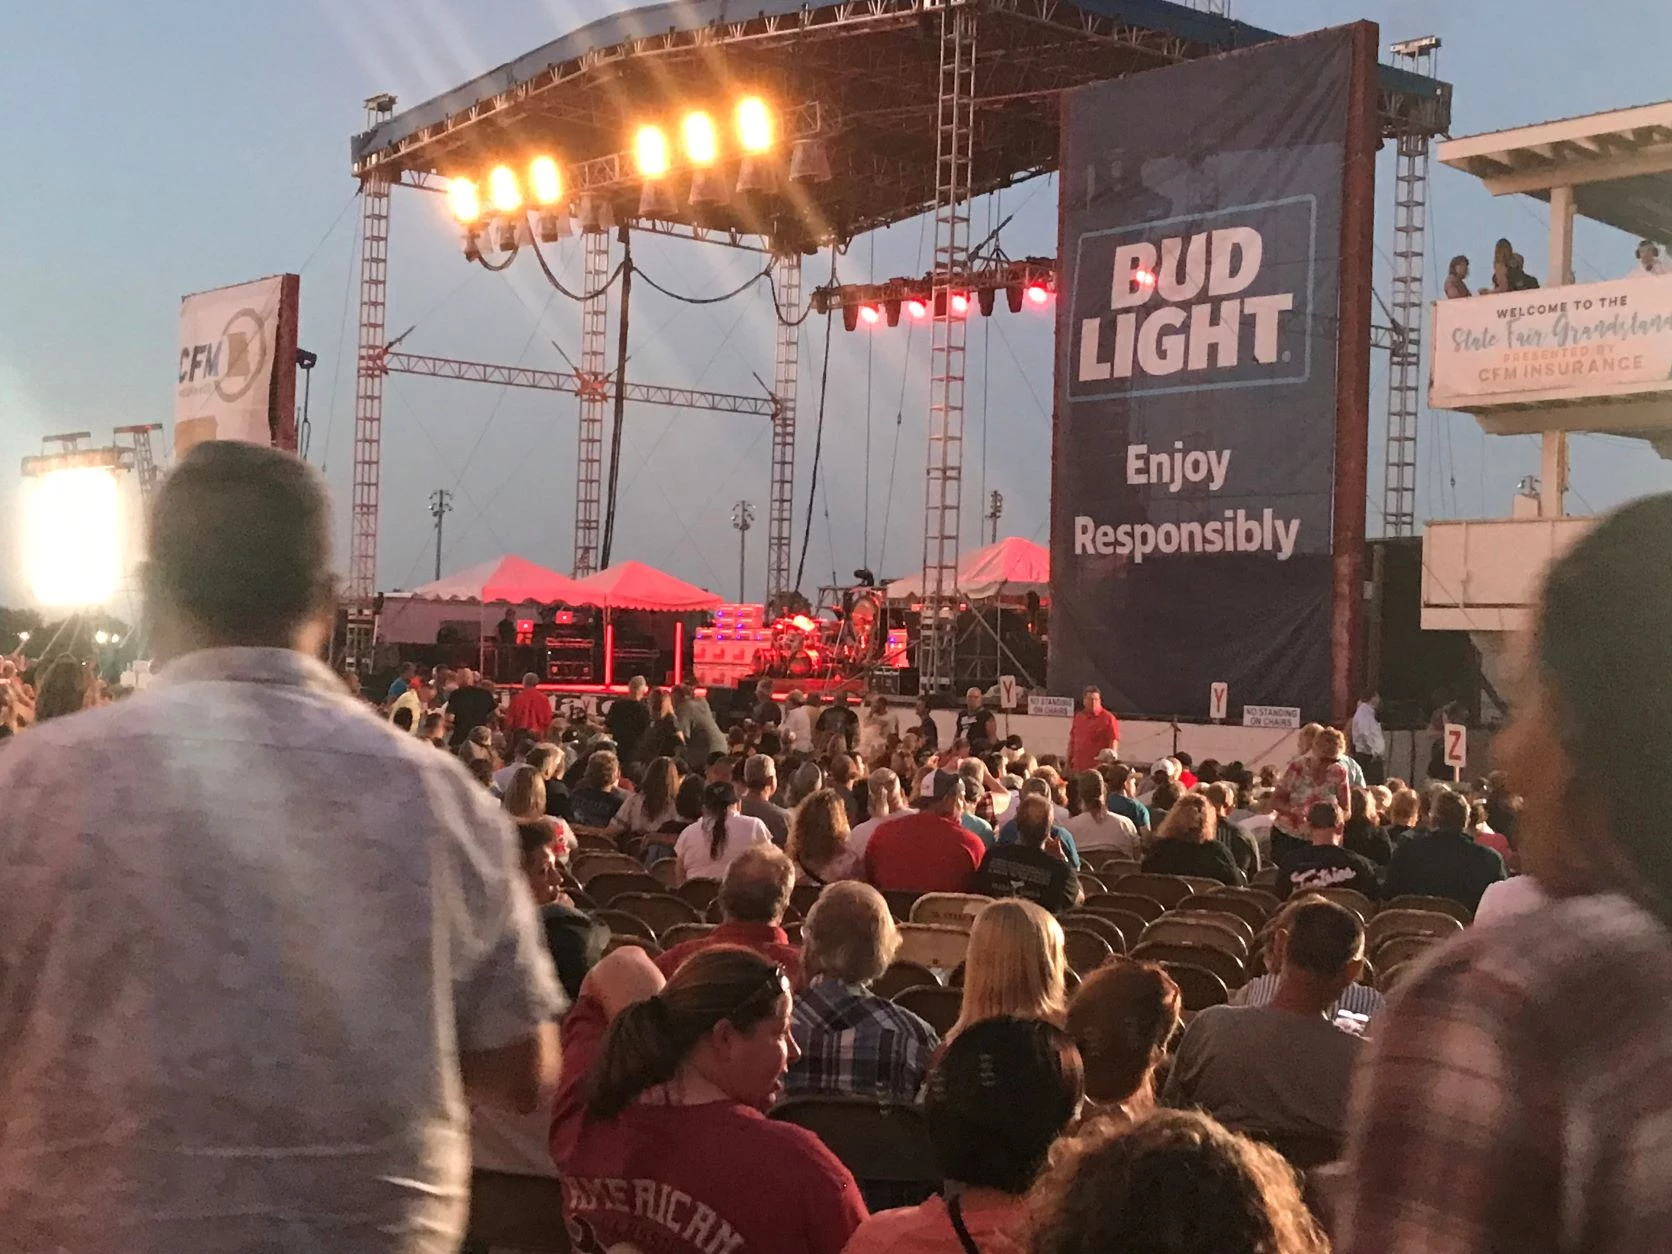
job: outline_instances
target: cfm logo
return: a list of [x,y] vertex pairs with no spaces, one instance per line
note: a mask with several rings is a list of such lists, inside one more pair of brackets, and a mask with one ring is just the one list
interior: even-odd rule
[[1076,396],[1234,386],[1305,379],[1309,367],[1306,326],[1310,311],[1313,262],[1313,201],[1303,196],[1288,202],[1226,210],[1194,219],[1180,219],[1082,236],[1073,305],[1072,385]]
[[265,319],[253,309],[243,308],[233,314],[215,342],[183,345],[179,352],[178,383],[183,392],[194,395],[212,390],[222,401],[233,402],[242,398],[263,375],[268,355]]

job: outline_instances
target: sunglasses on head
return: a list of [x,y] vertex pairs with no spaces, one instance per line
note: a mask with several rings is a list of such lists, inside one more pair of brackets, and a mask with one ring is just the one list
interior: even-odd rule
[[787,971],[781,964],[775,964],[754,989],[730,1012],[723,1018],[734,1023],[747,1012],[760,1006],[767,1001],[775,1001],[780,996],[793,997],[793,991]]

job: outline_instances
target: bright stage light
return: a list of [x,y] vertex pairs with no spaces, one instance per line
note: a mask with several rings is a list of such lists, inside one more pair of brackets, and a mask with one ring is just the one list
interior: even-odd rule
[[542,206],[550,206],[558,203],[562,195],[562,180],[558,165],[554,159],[548,156],[541,156],[534,159],[530,167],[530,184],[535,202]]
[[515,173],[507,166],[502,165],[494,168],[490,173],[488,181],[489,202],[495,211],[501,213],[511,213],[521,208],[523,201],[521,190]]
[[862,305],[859,310],[859,316],[865,323],[873,325],[879,322],[881,314],[877,307],[872,305]]
[[1138,269],[1133,272],[1133,280],[1136,287],[1140,289],[1153,288],[1157,281],[1155,273],[1144,269]]
[[960,292],[953,292],[950,297],[950,309],[954,316],[963,316],[967,314],[969,303],[967,294]]
[[924,300],[912,299],[905,302],[904,306],[909,315],[914,319],[920,320],[928,316],[929,306]]
[[110,471],[95,467],[60,469],[26,482],[25,554],[29,580],[37,601],[47,607],[78,608],[105,604],[116,590],[121,576],[121,511],[117,481]]
[[1030,283],[1024,291],[1028,302],[1037,306],[1042,306],[1049,302],[1050,296],[1048,288],[1043,283]]
[[666,135],[659,127],[647,125],[639,129],[634,140],[635,161],[639,175],[647,179],[658,179],[666,175],[670,167],[669,147]]
[[110,642],[110,634],[102,629],[95,632],[94,639],[97,644],[103,646]]
[[481,217],[481,206],[479,188],[475,181],[465,178],[453,178],[449,183],[447,197],[450,210],[457,221],[467,225],[475,223]]
[[717,159],[719,152],[718,135],[713,119],[706,112],[693,112],[684,118],[681,125],[682,139],[686,156],[695,165],[702,167],[710,165]]
[[771,150],[775,142],[775,127],[772,112],[764,100],[759,97],[752,96],[744,98],[737,103],[735,116],[739,145],[746,154],[761,154]]

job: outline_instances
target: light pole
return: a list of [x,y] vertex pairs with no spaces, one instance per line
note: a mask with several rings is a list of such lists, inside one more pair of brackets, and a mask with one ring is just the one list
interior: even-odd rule
[[452,491],[440,487],[432,493],[430,499],[430,512],[434,520],[435,536],[434,577],[437,581],[441,578],[442,560],[443,524],[445,515],[452,510]]
[[1003,495],[997,490],[993,490],[990,495],[990,502],[986,517],[990,524],[990,543],[996,543],[999,519],[1002,515],[1004,503]]
[[732,512],[732,525],[739,533],[740,540],[739,561],[739,593],[738,600],[740,604],[745,602],[746,538],[747,532],[753,524],[755,516],[754,506],[748,500],[739,500],[734,504]]

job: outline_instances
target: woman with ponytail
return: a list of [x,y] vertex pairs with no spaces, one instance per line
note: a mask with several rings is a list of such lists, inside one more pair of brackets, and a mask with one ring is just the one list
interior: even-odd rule
[[551,1153],[563,1182],[566,1220],[573,1249],[589,1252],[628,1248],[699,1254],[717,1250],[758,1251],[762,1254],[837,1254],[867,1213],[852,1175],[813,1134],[792,1124],[770,1121],[761,1113],[781,1095],[784,1070],[799,1054],[790,1034],[791,985],[784,969],[750,950],[722,945],[693,955],[667,983],[643,950],[628,946],[605,957],[589,974],[563,1029],[564,1080],[555,1105]]
[[761,820],[740,813],[740,799],[733,783],[721,780],[706,784],[702,797],[702,817],[685,828],[675,842],[674,851],[683,879],[706,878],[723,880],[732,862],[752,845],[772,844],[770,831]]

